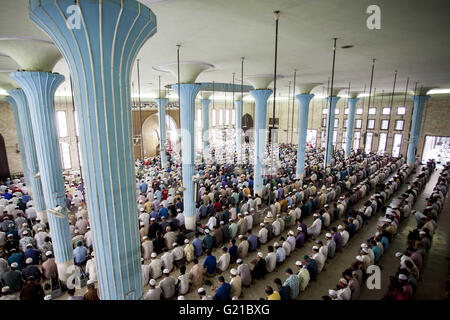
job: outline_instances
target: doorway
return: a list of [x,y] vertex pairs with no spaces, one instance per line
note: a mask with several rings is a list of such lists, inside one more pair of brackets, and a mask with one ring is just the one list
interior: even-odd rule
[[428,160],[435,159],[437,166],[441,166],[447,163],[447,161],[450,161],[450,137],[432,136],[426,136],[422,156],[422,163],[426,163]]
[[7,180],[5,179],[10,177],[10,173],[7,156],[5,142],[3,137],[0,133],[0,181],[5,181]]

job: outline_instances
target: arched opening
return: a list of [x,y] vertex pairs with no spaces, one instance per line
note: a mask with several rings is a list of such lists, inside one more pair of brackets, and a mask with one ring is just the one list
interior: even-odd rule
[[[143,143],[144,153],[144,157],[154,157],[159,155],[160,149],[160,134],[158,116],[156,113],[148,117],[144,122],[142,126]],[[176,124],[174,120],[170,115],[166,115],[166,138],[168,143],[173,150],[177,150],[176,142],[177,140],[177,129]]]
[[6,178],[10,177],[10,173],[7,156],[5,142],[3,137],[0,133],[0,181],[4,181],[7,179]]
[[[242,128],[244,132],[244,133],[248,130],[254,127],[253,119],[251,115],[247,113],[242,116]],[[246,134],[244,138],[246,143],[249,143],[249,136],[247,135]]]

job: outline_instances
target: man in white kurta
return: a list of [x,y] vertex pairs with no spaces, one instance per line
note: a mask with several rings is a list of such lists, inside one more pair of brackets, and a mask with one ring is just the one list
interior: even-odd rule
[[313,221],[312,225],[307,228],[308,235],[315,237],[319,236],[321,232],[322,222],[319,217],[318,214],[314,214],[313,216],[315,220]]

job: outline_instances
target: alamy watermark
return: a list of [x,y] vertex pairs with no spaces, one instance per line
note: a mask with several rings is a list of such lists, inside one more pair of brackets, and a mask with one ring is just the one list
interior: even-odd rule
[[366,25],[369,30],[380,29],[381,29],[381,8],[377,5],[371,5],[367,7],[366,13],[371,15],[367,18],[366,22]]

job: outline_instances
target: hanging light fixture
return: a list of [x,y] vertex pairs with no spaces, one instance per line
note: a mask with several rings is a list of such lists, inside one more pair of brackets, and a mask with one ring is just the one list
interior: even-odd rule
[[[331,80],[330,87],[328,93],[328,97],[330,97],[328,103],[328,110],[330,110],[332,101],[331,95],[333,91],[334,82],[335,62],[336,50],[336,46],[337,38],[334,38],[333,52],[332,65]],[[324,160],[324,172],[326,173],[326,166],[328,161],[327,157],[328,139],[329,141],[330,130],[326,130],[326,144]],[[327,128],[331,128],[331,125],[335,125],[330,123],[331,119],[331,115],[327,115]],[[325,177],[326,174],[324,174],[324,179]]]
[[294,119],[295,102],[295,98],[296,82],[296,69],[294,69],[294,74],[293,87],[292,104],[292,111],[291,128],[291,139],[290,141],[292,146],[293,136],[293,131],[294,125],[293,127]]

